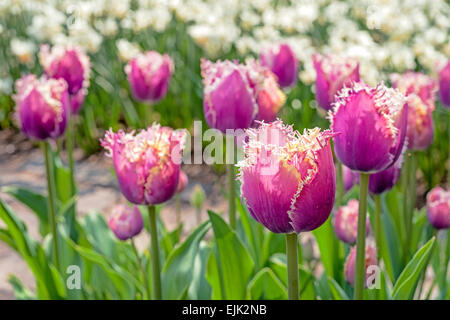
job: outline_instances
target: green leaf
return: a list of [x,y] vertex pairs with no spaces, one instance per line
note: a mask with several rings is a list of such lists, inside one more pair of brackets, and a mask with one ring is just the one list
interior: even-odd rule
[[220,216],[209,210],[208,212],[214,233],[218,256],[217,259],[219,272],[222,280],[224,296],[225,299],[245,299],[246,293],[247,285],[253,272],[254,262],[251,256],[241,241]]
[[288,298],[286,289],[283,284],[276,276],[272,270],[268,268],[264,268],[258,272],[250,282],[248,285],[247,293],[248,299],[259,300],[285,300]]
[[192,281],[189,287],[188,292],[188,299],[197,300],[210,300],[212,293],[212,289],[205,276],[207,273],[207,264],[209,256],[211,252],[211,248],[202,241],[200,244],[198,253],[197,253],[193,267],[194,271]]
[[330,277],[328,277],[329,284],[334,300],[350,300],[346,293],[334,279]]
[[23,285],[20,279],[13,275],[10,275],[8,281],[11,285],[12,285],[15,298],[19,300],[35,300],[36,298],[34,294]]
[[189,235],[189,236],[182,244],[172,251],[165,264],[162,271],[163,295],[164,299],[180,299],[182,295],[188,288],[191,283],[194,273],[194,264],[199,248],[200,242],[210,227],[209,221],[202,224]]
[[403,300],[410,299],[413,294],[413,289],[417,283],[420,275],[426,266],[428,260],[432,252],[436,238],[434,237],[430,240],[414,254],[413,258],[410,260],[400,275],[395,284],[392,294],[393,299],[398,300]]

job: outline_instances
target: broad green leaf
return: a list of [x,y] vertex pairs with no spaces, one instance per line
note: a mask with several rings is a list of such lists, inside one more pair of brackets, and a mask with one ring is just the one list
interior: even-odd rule
[[194,268],[193,268],[199,248],[200,242],[210,227],[209,221],[202,224],[189,235],[189,236],[182,244],[172,251],[165,264],[162,271],[163,295],[164,299],[180,299],[182,294],[188,289],[194,274]]
[[211,300],[223,300],[225,295],[223,286],[222,282],[222,278],[219,271],[219,266],[217,260],[217,256],[218,254],[214,251],[217,251],[217,248],[210,251],[207,261],[206,268],[206,272],[205,277],[209,284],[211,288]]
[[264,268],[258,272],[250,282],[248,285],[247,294],[247,298],[255,300],[285,300],[288,298],[286,289],[283,284],[276,276],[272,270],[268,268]]
[[200,244],[198,253],[197,253],[193,267],[194,271],[193,274],[193,278],[188,290],[188,299],[197,300],[208,300],[212,298],[212,289],[206,278],[207,270],[207,266],[208,258],[211,252],[211,248],[202,241]]
[[251,256],[241,241],[220,216],[210,211],[208,212],[213,229],[215,238],[215,242],[217,247],[218,259],[217,258],[219,272],[222,279],[223,291],[225,295],[224,299],[245,299],[247,286],[249,280],[253,272],[254,262]]
[[430,240],[414,254],[413,258],[410,260],[400,275],[395,284],[392,294],[393,299],[398,300],[403,300],[410,299],[413,294],[413,290],[418,280],[420,275],[425,267],[430,256],[436,239],[434,237]]
[[328,277],[329,284],[334,300],[350,300],[346,293],[334,279],[330,277]]

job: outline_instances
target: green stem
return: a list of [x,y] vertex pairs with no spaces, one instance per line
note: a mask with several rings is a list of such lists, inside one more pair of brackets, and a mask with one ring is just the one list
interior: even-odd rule
[[48,141],[44,141],[42,145],[45,158],[46,170],[47,183],[48,191],[48,213],[50,225],[51,230],[53,239],[53,259],[56,267],[58,271],[61,271],[60,266],[58,241],[56,221],[56,191],[55,182],[54,169],[52,161],[51,148]]
[[374,195],[375,209],[375,237],[377,245],[378,260],[379,262],[382,255],[382,237],[381,216],[381,202],[380,195],[376,194],[378,195]]
[[299,277],[298,266],[298,255],[297,234],[295,233],[286,234],[286,244],[287,266],[287,273],[288,295],[288,300],[299,300],[299,291],[298,287],[299,283],[298,275]]
[[[420,278],[420,285],[418,288],[418,293],[417,299],[421,299],[420,298],[422,294],[424,284],[426,280],[426,271],[433,255],[434,251],[435,244],[433,244],[432,248],[427,260],[426,261],[424,266],[423,271]],[[436,237],[437,239],[437,230],[435,229],[434,228],[432,237]]]
[[160,273],[160,269],[159,252],[157,231],[156,216],[156,211],[154,205],[149,205],[148,208],[149,216],[149,220],[151,239],[152,267],[153,285],[153,290],[154,300],[161,300],[162,298],[161,282]]
[[407,184],[405,187],[406,192],[405,197],[407,202],[405,206],[406,210],[406,232],[405,239],[404,262],[405,266],[409,259],[410,253],[410,243],[412,238],[413,226],[413,219],[416,200],[416,182],[417,160],[417,156],[412,152],[409,157],[409,167],[407,173],[408,177]]
[[360,183],[359,206],[358,220],[357,241],[356,266],[355,289],[354,296],[355,300],[362,300],[364,297],[365,266],[365,249],[366,227],[367,203],[368,184],[369,180],[370,174],[364,173],[360,173]]
[[143,266],[141,258],[137,249],[133,238],[131,238],[131,245],[136,256],[138,266],[142,274],[145,286],[144,284],[144,286],[146,291],[144,295],[144,299],[150,299],[151,293],[148,280],[147,278],[147,274]]
[[73,151],[74,143],[74,134],[73,119],[69,119],[66,131],[66,149],[68,157],[69,168],[70,176],[71,191],[71,195],[74,196],[76,192],[75,186],[74,169]]
[[445,256],[443,273],[442,278],[442,284],[441,299],[444,300],[446,299],[447,291],[447,279],[448,269],[450,257],[450,229],[447,229],[447,238],[446,251]]
[[235,198],[235,173],[234,164],[227,164],[227,171],[229,187],[229,222],[232,229],[235,230],[236,228],[236,219]]
[[180,210],[181,205],[180,201],[180,197],[178,193],[176,193],[175,196],[176,213],[176,220],[177,226],[179,225],[181,221]]
[[341,162],[337,161],[337,174],[336,178],[337,182],[336,195],[337,201],[337,205],[340,206],[343,204],[343,197],[344,193],[343,184],[343,171]]

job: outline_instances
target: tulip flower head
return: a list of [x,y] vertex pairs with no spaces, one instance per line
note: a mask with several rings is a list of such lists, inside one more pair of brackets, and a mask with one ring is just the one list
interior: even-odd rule
[[278,83],[281,87],[289,87],[293,86],[297,83],[298,73],[298,61],[291,47],[287,44],[280,44],[278,45],[267,49],[262,51],[260,55],[260,60],[262,65],[267,67],[276,75]]
[[122,131],[115,133],[110,130],[106,133],[104,140],[101,140],[101,144],[108,151],[107,155],[112,157],[120,189],[124,196],[132,203],[137,204],[155,205],[169,200],[175,193],[177,189],[180,171],[181,156],[185,141],[185,131],[176,131],[167,127],[162,127],[158,124],[154,124],[145,130],[141,130],[138,134],[130,133],[126,133]]
[[90,63],[89,57],[85,53],[80,47],[72,45],[54,45],[51,50],[49,45],[45,44],[40,47],[39,57],[45,73],[49,77],[57,79],[63,78],[67,82],[71,103],[71,114],[77,114],[80,109],[86,95],[89,85]]
[[439,96],[441,101],[446,107],[450,108],[450,60],[448,60],[447,64],[440,70],[439,75]]
[[342,165],[343,184],[344,192],[348,192],[353,186],[355,182],[355,180],[358,175],[356,174],[346,166]]
[[119,240],[126,240],[131,238],[140,233],[143,228],[144,224],[142,216],[137,206],[130,207],[130,206],[123,204],[115,206],[112,213],[108,221],[108,225],[115,235]]
[[[372,285],[374,283],[368,283],[370,279],[369,279],[372,275],[370,268],[372,266],[377,266],[378,262],[377,261],[377,254],[375,246],[368,242],[365,249],[365,279],[364,284],[366,288]],[[347,258],[344,268],[345,278],[347,282],[353,286],[355,282],[356,260],[356,252],[357,246],[353,246]],[[375,278],[372,280],[375,281]]]
[[166,54],[161,55],[161,54],[155,51],[149,51],[139,54],[131,59],[125,67],[125,71],[130,85],[133,96],[138,101],[149,103],[155,103],[164,98],[167,92],[170,80],[174,70],[174,64],[172,59]]
[[180,171],[179,180],[176,193],[179,193],[183,191],[186,187],[188,183],[188,178],[185,172],[181,170]]
[[38,78],[34,75],[28,75],[16,81],[15,85],[17,94],[14,97],[16,104],[16,116],[21,128],[25,135],[32,139],[43,140],[50,138],[55,139],[59,137],[64,133],[66,126],[69,108],[69,97],[67,89],[67,83],[62,79],[55,79],[43,77]]
[[332,131],[337,133],[334,142],[335,151],[336,155],[341,162],[352,170],[369,173],[379,172],[389,167],[397,160],[401,153],[405,139],[407,121],[407,107],[405,107],[405,96],[396,89],[388,88],[382,83],[373,88],[361,83],[355,83],[350,87],[345,87],[337,94],[333,109],[329,113]]
[[434,187],[427,195],[427,216],[430,223],[434,228],[439,229],[445,229],[450,228],[450,190],[445,190],[440,187]]
[[[359,204],[358,200],[352,199],[345,206],[341,206],[337,211],[334,218],[334,229],[337,236],[340,240],[346,243],[353,244],[356,242],[357,234],[358,218],[358,214]],[[366,227],[366,235],[370,234],[370,223],[367,218]]]
[[274,233],[288,233],[314,230],[324,223],[329,216],[334,202],[335,190],[335,170],[329,141],[333,134],[328,130],[322,132],[317,128],[305,131],[303,135],[278,120],[271,123],[261,123],[260,128],[247,130],[249,138],[244,147],[245,158],[239,162],[239,178],[241,182],[241,193],[253,218]]
[[359,64],[354,58],[346,58],[336,55],[326,55],[314,54],[313,57],[314,66],[316,71],[316,99],[320,107],[327,111],[332,108],[332,103],[335,102],[335,96],[342,88],[360,80],[359,71]]
[[258,113],[258,107],[255,96],[248,77],[246,67],[237,63],[229,61],[218,61],[214,63],[208,60],[202,59],[201,65],[204,88],[203,104],[205,119],[209,126],[219,130],[223,133],[228,129],[245,129],[250,127],[254,119]]
[[436,82],[431,78],[421,73],[411,72],[407,72],[402,75],[392,73],[391,77],[394,87],[398,89],[407,96],[408,114],[407,135],[408,149],[413,150],[422,150],[427,148],[431,143],[433,139],[433,133],[434,129],[432,113],[435,108],[435,100]]

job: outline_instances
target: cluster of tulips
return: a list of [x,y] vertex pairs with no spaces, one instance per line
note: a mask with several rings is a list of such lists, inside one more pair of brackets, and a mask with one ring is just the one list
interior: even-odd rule
[[[439,82],[424,74],[415,72],[392,75],[393,89],[381,83],[373,88],[361,81],[357,60],[333,55],[314,55],[313,59],[317,74],[315,92],[318,105],[329,113],[330,129],[310,128],[301,133],[276,118],[286,99],[285,90],[297,84],[298,63],[289,45],[281,44],[263,51],[258,60],[238,61],[201,61],[201,73],[204,85],[203,98],[204,117],[209,126],[229,135],[240,129],[245,130],[246,136],[243,146],[243,158],[235,166],[235,161],[227,165],[229,181],[229,222],[232,229],[236,229],[235,181],[240,180],[241,200],[255,220],[272,232],[286,234],[288,298],[299,298],[298,259],[298,234],[317,229],[329,218],[336,200],[337,209],[332,222],[338,239],[354,246],[348,255],[344,272],[346,280],[354,287],[355,299],[362,299],[368,276],[367,267],[380,263],[381,209],[379,196],[394,186],[401,177],[404,196],[405,243],[411,240],[413,214],[416,201],[416,152],[427,148],[433,140],[433,111],[435,107],[435,94],[439,86],[440,101],[450,108],[450,60],[439,74]],[[113,161],[118,184],[123,195],[133,206],[122,205],[115,208],[107,224],[120,241],[132,240],[143,228],[144,222],[138,206],[147,206],[150,224],[153,298],[162,299],[157,222],[155,206],[168,201],[187,185],[187,177],[181,170],[182,157],[186,136],[186,130],[176,130],[156,123],[138,132],[107,131],[101,143]],[[24,133],[32,139],[42,140],[47,161],[49,205],[49,220],[52,226],[55,266],[59,262],[55,210],[55,193],[54,176],[50,162],[51,152],[48,141],[62,136],[83,103],[89,83],[89,59],[78,47],[42,46],[40,56],[45,74],[40,78],[29,74],[16,82],[16,100],[18,120]],[[169,56],[150,51],[133,58],[124,68],[135,100],[151,104],[165,97],[175,65]],[[450,191],[437,187],[427,194],[428,219],[435,229],[450,229]],[[375,225],[372,229],[366,215],[369,190],[375,202]],[[66,140],[74,196],[76,192],[73,178],[72,133],[68,129]],[[344,205],[343,196],[354,184],[359,184],[359,201],[354,199]],[[404,260],[408,261],[412,253],[406,250]]]

